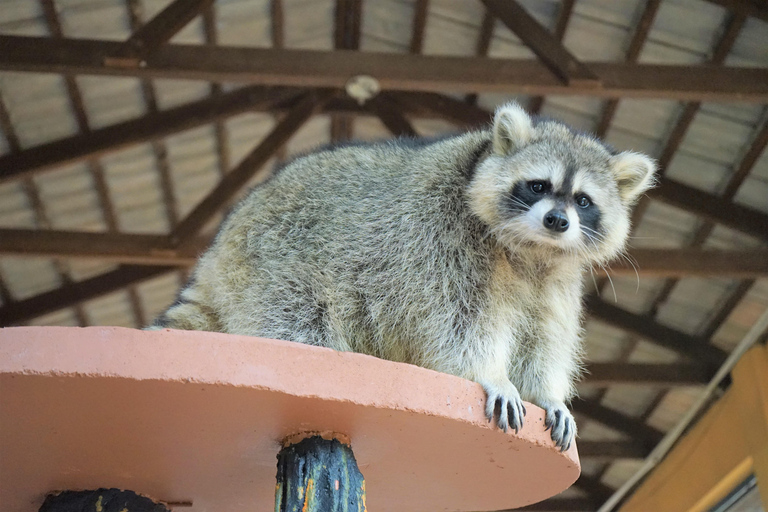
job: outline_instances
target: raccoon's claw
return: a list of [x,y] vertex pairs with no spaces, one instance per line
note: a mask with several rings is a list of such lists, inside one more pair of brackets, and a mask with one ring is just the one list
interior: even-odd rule
[[549,405],[549,404],[542,405],[546,412],[545,422],[546,430],[551,429],[551,436],[556,445],[562,452],[569,448],[575,437],[577,431],[575,421],[573,417],[563,403]]
[[515,387],[510,381],[501,385],[487,384],[482,384],[486,392],[487,396],[485,411],[486,416],[489,422],[493,421],[494,417],[498,417],[497,425],[506,432],[511,428],[517,433],[523,426],[526,410],[520,397],[519,393]]

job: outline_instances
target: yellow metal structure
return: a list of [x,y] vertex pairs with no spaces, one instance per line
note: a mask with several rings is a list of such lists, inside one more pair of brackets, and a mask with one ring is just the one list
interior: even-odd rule
[[732,372],[733,383],[727,391],[665,458],[621,508],[620,512],[701,512],[709,510],[751,474],[755,473],[764,510],[768,510],[768,349],[764,346],[756,346],[745,353]]

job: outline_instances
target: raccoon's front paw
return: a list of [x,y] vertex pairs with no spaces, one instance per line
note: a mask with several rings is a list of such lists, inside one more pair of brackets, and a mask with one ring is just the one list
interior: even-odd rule
[[498,413],[498,418],[497,425],[506,432],[511,427],[517,433],[523,425],[523,421],[526,411],[519,393],[515,386],[510,381],[504,382],[480,382],[484,389],[487,395],[485,413],[490,423]]
[[551,437],[557,446],[563,451],[567,450],[575,438],[577,430],[575,420],[563,402],[555,402],[553,403],[543,403],[542,406],[546,412],[545,423],[546,429],[551,429]]

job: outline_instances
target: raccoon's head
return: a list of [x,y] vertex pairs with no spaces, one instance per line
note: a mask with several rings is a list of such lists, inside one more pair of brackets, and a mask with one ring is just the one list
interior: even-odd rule
[[518,104],[507,104],[496,111],[492,132],[492,154],[479,164],[468,189],[469,203],[472,211],[489,226],[494,238],[514,251],[528,250],[551,255],[558,254],[569,255],[587,263],[602,263],[617,255],[624,247],[630,228],[630,209],[639,196],[653,185],[655,164],[648,156],[631,152],[614,153],[596,139],[575,132],[564,124],[553,121],[534,122]]

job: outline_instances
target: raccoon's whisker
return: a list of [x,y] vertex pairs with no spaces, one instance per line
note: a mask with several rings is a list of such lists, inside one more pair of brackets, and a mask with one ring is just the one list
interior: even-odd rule
[[617,256],[629,263],[633,269],[636,276],[636,294],[639,293],[639,284],[640,286],[639,278],[639,274],[638,269],[636,265],[637,262],[630,255],[623,251]]
[[600,265],[601,269],[602,268],[605,273],[611,287],[614,295],[614,299],[615,303],[618,303],[617,295],[615,287],[608,270],[604,265]]
[[593,268],[594,267],[590,266],[589,269],[592,281],[595,288],[595,291],[599,293],[599,288],[597,283],[596,280]]
[[512,197],[511,199],[511,203],[512,205],[520,207],[523,211],[527,211],[531,209],[531,206],[526,203],[523,201],[517,198]]

